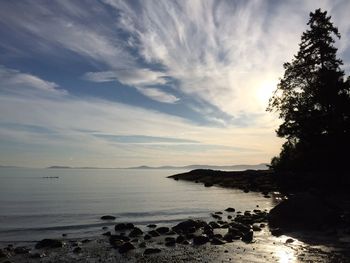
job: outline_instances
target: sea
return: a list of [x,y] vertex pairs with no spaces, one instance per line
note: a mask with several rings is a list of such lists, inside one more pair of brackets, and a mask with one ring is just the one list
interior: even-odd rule
[[[213,212],[222,211],[228,207],[232,207],[239,211],[253,210],[257,208],[270,210],[278,202],[273,198],[264,198],[262,194],[253,192],[245,193],[240,190],[217,187],[205,187],[201,184],[183,181],[176,181],[166,177],[175,174],[185,172],[185,170],[143,169],[41,169],[19,168],[0,168],[0,242],[32,242],[45,238],[59,238],[63,236],[74,238],[94,237],[105,232],[102,228],[107,226],[110,230],[118,222],[131,222],[142,227],[148,224],[171,225],[189,218],[208,220]],[[100,218],[104,215],[114,215],[116,219],[112,221],[104,221]]]

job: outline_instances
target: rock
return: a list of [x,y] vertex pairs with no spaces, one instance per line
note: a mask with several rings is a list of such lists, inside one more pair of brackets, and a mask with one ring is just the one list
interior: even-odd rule
[[192,227],[188,229],[188,233],[195,233],[196,232],[196,228],[194,227]]
[[230,215],[227,216],[228,219],[232,219],[232,216]]
[[162,251],[160,249],[156,248],[147,248],[146,250],[145,248],[144,255],[147,255],[152,254],[159,253]]
[[194,220],[191,219],[181,222],[172,228],[175,232],[180,233],[187,233],[191,230],[192,231],[194,227],[195,230],[200,228],[201,227],[205,227],[203,226],[208,225],[204,222],[199,220]]
[[203,186],[207,187],[211,187],[215,184],[208,182],[207,182],[203,184],[205,185]]
[[107,226],[103,226],[102,229],[103,230],[107,230],[109,228]]
[[68,235],[64,233],[63,232],[62,237],[66,237]]
[[176,243],[183,243],[185,241],[185,237],[181,235],[179,235],[176,239]]
[[242,241],[244,241],[244,242],[248,243],[252,242],[253,238],[253,231],[248,231],[250,232],[244,233],[244,235],[242,237]]
[[127,229],[126,226],[126,224],[124,223],[120,223],[116,225],[115,226],[115,231],[122,231],[126,229]]
[[110,241],[110,244],[115,248],[120,248],[125,242],[122,240],[119,239],[117,240]]
[[149,240],[153,237],[151,235],[147,234],[144,236],[144,240]]
[[119,231],[130,230],[134,228],[134,224],[130,223],[117,223],[119,224],[115,225],[115,231]]
[[35,245],[36,250],[37,249],[46,248],[59,248],[63,246],[63,244],[60,240],[50,239],[44,239],[40,241]]
[[147,226],[147,227],[152,228],[156,228],[158,226],[155,224],[150,224],[148,225]]
[[284,232],[280,229],[278,228],[270,228],[270,231],[273,236],[277,236],[278,237],[282,235],[283,233]]
[[192,239],[196,236],[195,235],[191,233],[187,233],[186,235],[186,239]]
[[234,235],[230,233],[228,233],[224,235],[223,240],[225,240],[227,242],[232,242],[234,239]]
[[170,246],[175,246],[176,242],[176,239],[173,237],[166,237],[165,240],[165,246],[172,247]]
[[0,250],[0,258],[6,258],[7,256],[7,255],[1,248]]
[[206,236],[210,237],[214,235],[213,229],[209,226],[205,227],[203,230],[203,234],[208,235]]
[[251,229],[252,228],[248,225],[238,222],[231,222],[229,225],[233,228],[235,228],[239,230],[244,233],[249,232]]
[[212,217],[216,219],[220,220],[223,218],[220,216],[215,214],[211,214]]
[[228,230],[228,233],[235,236],[243,236],[243,233],[238,229],[234,227],[230,227]]
[[81,241],[83,244],[86,243],[88,243],[92,241],[89,239],[85,239]]
[[220,225],[217,223],[213,221],[211,221],[210,223],[209,221],[209,226],[214,229],[216,229],[220,228]]
[[225,242],[218,238],[214,237],[211,241],[211,244],[214,245],[221,245],[225,244]]
[[81,247],[76,247],[73,249],[73,253],[80,253],[82,249]]
[[193,240],[193,244],[196,245],[202,245],[207,243],[208,241],[209,243],[209,238],[207,236],[201,235],[199,236],[194,236]]
[[145,242],[141,242],[139,245],[140,248],[145,248],[146,247],[146,243]]
[[115,216],[109,215],[105,215],[100,218],[102,220],[114,220],[117,218]]
[[189,245],[189,242],[186,240],[185,240],[181,243],[184,245]]
[[260,226],[254,224],[253,227],[253,231],[261,231],[262,229],[261,230]]
[[17,247],[14,249],[14,253],[17,254],[25,254],[29,253],[30,249],[28,249],[28,248],[24,246],[19,246],[21,247]]
[[126,223],[125,225],[126,229],[131,229],[135,228],[134,224],[132,223]]
[[220,215],[224,214],[220,211],[216,212],[214,214]]
[[174,242],[175,244],[176,239],[173,237],[166,237],[165,240],[167,242]]
[[161,235],[155,230],[152,230],[147,233],[153,237],[157,237]]
[[129,237],[137,237],[142,235],[143,233],[144,232],[140,229],[136,227],[134,227],[132,231],[129,233]]
[[167,247],[171,247],[175,246],[176,242],[174,241],[176,240],[172,241],[165,242],[165,246]]
[[287,231],[308,230],[320,230],[325,226],[336,225],[339,221],[339,215],[330,207],[324,202],[323,202],[321,197],[315,196],[308,193],[302,193],[289,197],[289,199],[283,201],[271,210],[268,216],[269,225],[273,228],[280,228]]
[[131,241],[130,240],[130,238],[126,236],[122,235],[111,235],[109,238],[110,243],[114,242],[116,240],[121,240],[125,242]]
[[293,243],[294,241],[294,239],[290,238],[289,238],[284,242],[287,243]]
[[129,242],[127,242],[125,243],[119,247],[119,253],[124,254],[122,253],[126,253],[131,250],[135,249],[134,245]]
[[170,227],[160,227],[155,230],[160,234],[164,234],[168,233],[170,229],[168,228]]
[[111,236],[111,232],[109,231],[104,233],[101,235],[107,236]]

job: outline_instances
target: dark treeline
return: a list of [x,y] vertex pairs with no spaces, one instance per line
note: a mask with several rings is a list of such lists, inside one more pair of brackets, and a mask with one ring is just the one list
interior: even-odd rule
[[278,136],[286,139],[279,156],[272,159],[271,167],[278,174],[284,174],[285,178],[279,178],[286,183],[297,183],[296,176],[306,184],[315,185],[319,184],[324,185],[334,184],[339,185],[349,181],[347,174],[349,160],[350,140],[350,77],[346,78],[344,72],[341,68],[342,62],[337,56],[337,49],[334,45],[336,39],[340,39],[340,34],[331,21],[331,17],[327,16],[327,12],[318,9],[310,14],[310,19],[308,23],[309,29],[302,34],[299,50],[292,61],[284,64],[285,73],[269,103],[267,111],[277,111],[283,122],[276,131]]

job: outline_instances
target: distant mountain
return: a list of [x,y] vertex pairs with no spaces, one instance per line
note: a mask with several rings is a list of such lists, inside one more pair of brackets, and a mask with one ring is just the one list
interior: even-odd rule
[[261,163],[263,164],[251,165],[236,165],[226,166],[206,165],[198,165],[178,166],[164,166],[156,167],[146,166],[130,167],[126,169],[184,169],[188,170],[201,169],[222,170],[249,170],[247,169],[261,170],[268,169],[268,167],[266,163]]
[[17,166],[12,166],[0,165],[0,168],[22,168]]
[[205,169],[218,170],[246,170],[250,169],[255,170],[263,170],[268,169],[267,164],[263,163],[262,164],[252,165],[235,165],[227,166],[205,165],[199,165],[177,166],[165,166],[155,167],[143,165],[142,166],[123,168],[114,168],[92,167],[80,167],[60,166],[51,166],[46,168],[51,169],[163,169],[172,170],[170,169],[185,170]]
[[50,169],[74,169],[72,167],[66,166],[51,166],[46,168]]

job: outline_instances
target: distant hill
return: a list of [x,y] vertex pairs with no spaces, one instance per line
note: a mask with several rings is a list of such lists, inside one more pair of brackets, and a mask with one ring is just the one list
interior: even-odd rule
[[46,168],[50,169],[72,169],[72,167],[66,166],[51,166]]
[[150,169],[179,170],[190,170],[201,169],[222,170],[250,170],[248,169],[255,170],[263,170],[268,169],[267,164],[263,163],[262,164],[252,165],[236,165],[226,166],[204,165],[199,165],[177,166],[162,166],[158,167],[146,166],[144,165],[135,167],[119,168],[114,168],[92,167],[80,167],[60,166],[51,166],[46,168],[51,169]]
[[0,165],[0,168],[22,168],[18,166],[12,166]]
[[263,164],[251,165],[244,165],[246,164],[240,165],[223,166],[209,165],[198,165],[178,166],[164,166],[156,167],[146,166],[130,167],[126,169],[184,169],[188,170],[201,169],[222,170],[249,170],[247,169],[261,170],[268,169],[268,167],[266,163],[261,163]]

